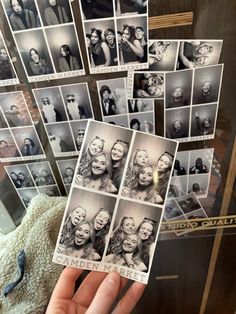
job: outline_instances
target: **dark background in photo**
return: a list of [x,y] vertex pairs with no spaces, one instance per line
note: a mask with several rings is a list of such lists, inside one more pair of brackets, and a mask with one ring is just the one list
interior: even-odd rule
[[[47,22],[46,21],[45,14],[45,10],[47,7],[51,7],[49,0],[37,0],[37,2],[39,9],[42,21],[44,26],[48,26]],[[68,19],[68,23],[73,22],[69,2],[68,0],[56,0],[56,4],[59,5],[64,8],[66,14],[69,20]]]
[[36,154],[33,155],[36,155],[43,154],[43,151],[37,134],[34,127],[25,127],[20,129],[20,131],[19,133],[19,129],[12,129],[13,134],[18,146],[21,151],[22,154],[24,154],[24,140],[27,138],[31,139],[34,143],[36,148]]
[[[166,137],[174,139],[177,138],[184,138],[189,137],[189,115],[190,109],[188,108],[179,108],[181,109],[167,110],[165,111],[166,117]],[[174,129],[174,124],[178,121],[182,124],[181,128],[182,132],[175,132]]]
[[[153,44],[156,45],[154,44],[162,41],[149,40],[149,70],[152,71],[172,71],[175,69],[176,57],[177,55],[178,41],[169,41],[169,44],[164,53],[159,53],[158,55],[160,59],[159,61],[154,62],[155,58],[155,50]],[[150,64],[150,60],[151,62],[153,64]],[[154,54],[154,56],[151,55]],[[158,51],[158,46],[157,49]]]
[[[34,0],[22,0],[23,4],[23,8],[29,10],[33,12],[36,24],[36,27],[40,27],[40,23],[39,16]],[[13,10],[10,6],[10,1],[8,0],[4,0],[2,1],[6,10],[8,17],[13,13]],[[10,19],[9,20],[9,21],[12,27],[12,25]],[[14,32],[14,29],[13,30]]]
[[163,98],[164,96],[164,74],[162,73],[148,72],[144,73],[134,72],[133,77],[133,98],[150,98],[154,99]]
[[90,1],[84,0],[80,0],[81,8],[81,14],[85,20],[93,19],[97,19],[104,18],[113,17],[114,15],[113,0],[105,0],[101,1],[97,0]]
[[143,14],[147,13],[148,1],[138,1],[117,0],[115,1],[116,7],[116,15],[119,16],[117,9],[117,2],[119,1],[120,3],[120,13],[121,15],[138,14]]
[[58,27],[46,28],[45,30],[48,43],[56,70],[56,72],[61,72],[59,65],[59,58],[62,57],[60,50],[61,45],[67,45],[70,47],[72,56],[76,57],[77,60],[81,71],[82,67],[82,64],[79,47],[78,41],[76,36],[75,29],[74,25],[66,25],[66,24]]
[[[192,104],[200,104],[204,103],[217,102],[218,100],[219,91],[222,72],[223,67],[224,66],[220,65],[218,66],[195,69],[194,78],[193,100]],[[202,97],[202,87],[204,91],[204,87],[203,84],[206,83],[210,83],[210,92],[209,96],[204,97],[203,95]]]
[[30,64],[31,59],[29,53],[32,48],[36,49],[38,51],[40,58],[44,59],[46,62],[48,70],[48,73],[52,73],[54,72],[49,53],[44,36],[43,31],[41,30],[35,30],[33,31],[28,32],[30,31],[25,32],[15,33],[16,42],[19,49],[19,51],[23,60],[28,76],[35,76],[31,69]]
[[[193,74],[192,70],[188,70],[190,71],[185,71],[169,73],[166,74],[166,108],[172,108],[186,106],[190,105],[191,99],[192,79],[192,74]],[[183,91],[182,101],[179,103],[175,103],[173,100],[173,93],[176,89],[177,88],[181,88]]]
[[213,154],[213,150],[211,149],[202,149],[198,150],[194,150],[190,151],[190,157],[188,173],[193,166],[194,168],[197,159],[200,158],[202,159],[202,164],[207,167],[207,172],[210,172],[212,160]]
[[[69,123],[58,123],[56,124],[46,125],[46,128],[49,136],[49,140],[51,143],[50,138],[51,136],[55,136],[60,138],[60,141],[61,151],[54,151],[54,153],[67,152],[71,151],[75,151],[75,147],[73,142],[72,135],[71,131],[69,127]],[[53,146],[51,142],[52,148]]]
[[129,128],[128,115],[126,114],[124,115],[107,116],[104,116],[103,118],[104,122],[106,122],[111,124],[115,124],[115,125],[124,127]]
[[66,102],[67,95],[74,95],[76,100],[77,100],[79,105],[84,108],[86,117],[86,119],[91,118],[93,118],[93,115],[91,106],[91,102],[88,88],[86,83],[82,83],[80,84],[76,84],[61,86],[61,89],[65,105],[66,109],[67,100]]
[[[203,136],[209,134],[213,134],[214,130],[216,113],[217,108],[217,104],[210,104],[212,105],[208,105],[196,106],[192,107],[191,130],[191,136]],[[210,123],[210,127],[208,129],[208,133],[206,134],[203,133],[203,129],[201,130],[202,126],[200,129],[199,128],[197,124],[196,113],[199,115],[201,126],[203,125],[204,121],[204,119],[209,119]]]
[[[188,174],[189,164],[189,151],[178,151],[176,156],[175,166],[173,171],[173,175],[176,176]],[[179,161],[179,163],[177,162],[176,161]]]
[[204,218],[208,217],[207,216],[205,211],[203,210],[205,209],[201,209],[197,210],[191,213],[186,214],[186,217],[189,219]]
[[[55,107],[56,111],[58,111],[58,114],[55,115],[59,117],[59,121],[66,121],[68,120],[66,114],[65,109],[61,95],[58,87],[53,87],[51,88],[45,88],[34,90],[33,91],[37,101],[37,103],[41,111],[43,117],[44,119],[45,115],[43,111],[43,98],[48,98],[51,104]],[[47,123],[45,120],[43,121],[46,123]]]
[[[28,112],[23,94],[20,92],[15,92],[11,93],[4,93],[0,94],[0,105],[5,116],[8,122],[10,127],[12,127],[27,126],[32,125],[32,121]],[[16,110],[10,107],[13,106],[13,105],[17,107],[17,112],[15,113],[12,111]]]

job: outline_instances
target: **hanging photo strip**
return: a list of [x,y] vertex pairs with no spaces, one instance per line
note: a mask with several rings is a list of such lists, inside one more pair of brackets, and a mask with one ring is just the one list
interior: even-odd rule
[[14,67],[3,37],[1,31],[0,32],[0,86],[7,86],[19,84],[19,80],[16,72]]
[[66,0],[62,2],[43,0],[21,0],[13,1],[3,0],[2,2],[7,19],[14,38],[29,82],[35,82],[84,75],[85,73],[78,36],[76,30],[73,13],[70,0]]
[[86,269],[109,272],[115,269],[120,272],[122,276],[141,282],[147,283],[153,258],[154,252],[170,181],[178,146],[177,142],[152,135],[96,121],[89,121],[74,177],[53,258],[55,263]]
[[148,133],[155,134],[154,104],[154,100],[148,99],[131,99],[127,100],[126,96],[127,92],[126,83],[126,78],[116,78],[118,79],[103,80],[97,81],[97,87],[103,121],[111,124],[121,126]]
[[139,69],[144,69],[148,67],[147,53],[148,51],[148,1],[140,1],[114,0],[96,1],[79,0],[83,25],[84,36],[87,49],[87,57],[91,74],[111,72]]
[[4,167],[24,206],[27,208],[32,198],[38,194],[41,193],[45,194],[49,196],[59,196],[61,195],[52,170],[49,161],[44,161],[42,162],[31,163],[6,166]]
[[52,87],[48,87],[39,89],[34,89],[32,90],[42,118],[48,138],[50,144],[55,157],[62,157],[78,155],[79,151],[80,151],[88,119],[93,119],[94,117],[90,96],[87,83],[78,83],[80,84],[75,84]]
[[61,160],[56,161],[58,169],[59,169],[60,175],[66,191],[67,195],[69,194],[75,171],[76,165],[78,160],[76,157],[75,159],[71,159]]
[[27,160],[40,159],[45,158],[45,154],[41,143],[34,124],[31,117],[22,91],[17,92],[0,93],[0,162],[7,162]]
[[223,71],[223,64],[212,66],[166,73],[165,98],[164,133],[166,137],[178,140],[180,142],[195,141],[214,138],[218,111],[221,87]]

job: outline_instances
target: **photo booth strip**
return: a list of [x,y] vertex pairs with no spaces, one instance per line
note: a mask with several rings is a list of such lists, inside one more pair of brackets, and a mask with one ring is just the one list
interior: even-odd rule
[[83,1],[79,1],[83,27],[84,37],[90,74],[104,73],[148,68],[148,62],[147,58],[148,52],[148,40],[149,36],[148,27],[148,1],[129,4],[125,1],[121,0],[117,1],[113,0],[107,0],[103,2],[99,1],[94,1],[90,2],[81,0]]
[[[53,258],[54,263],[87,269],[95,269],[101,271],[109,272],[115,269],[120,272],[123,276],[140,282],[147,283],[153,258],[154,248],[156,244],[166,200],[167,192],[178,146],[177,142],[141,132],[130,130],[106,123],[90,120],[88,124],[77,165],[61,227]],[[147,162],[159,172],[162,168],[162,157],[165,156],[169,160],[164,181],[160,185],[160,180],[156,183],[153,173],[148,183],[143,174],[138,176],[139,184],[147,184],[146,192],[154,191],[150,194],[133,193],[134,189],[130,189],[132,193],[124,195],[124,189],[128,189],[125,178],[130,177],[129,166],[134,163],[133,157],[137,150],[146,150],[149,156]],[[138,236],[144,241],[152,235],[153,240],[151,241],[149,254],[147,259],[137,253]],[[142,167],[143,162],[139,161],[140,174],[143,168],[151,168],[148,164]],[[159,194],[155,192],[160,188],[163,200],[157,198]],[[126,233],[121,232],[123,222],[126,226]],[[86,237],[79,236],[81,232],[87,233]],[[113,170],[111,168],[110,157],[113,162]],[[121,168],[116,168],[118,160]],[[145,228],[149,229],[148,233],[144,232]],[[75,233],[71,232],[76,228],[73,226],[77,226]]]
[[128,71],[127,84],[127,95],[128,99],[133,99],[131,98],[140,99],[164,99],[165,95],[165,73],[163,72],[151,71],[153,72],[147,71]]
[[103,121],[111,124],[125,127],[142,131],[151,134],[155,134],[154,102],[154,100],[150,99],[129,99],[128,101],[126,97],[127,93],[126,82],[126,78],[115,78],[117,79],[105,80],[101,80],[97,81],[97,88],[101,112],[102,118]]
[[31,163],[23,164],[17,164],[4,167],[6,172],[22,202],[26,210],[32,198],[38,194],[41,193],[45,194],[49,196],[60,196],[61,194],[56,180],[50,164],[47,160],[42,162]]
[[55,157],[66,157],[78,155],[82,144],[82,139],[85,132],[86,126],[89,119],[94,119],[94,115],[89,91],[87,82],[75,84],[65,85],[35,89],[32,90],[48,137],[48,139]]
[[[213,139],[215,135],[216,124],[219,104],[223,72],[223,64],[222,64],[201,68],[191,69],[173,72],[169,72],[165,74],[166,78],[165,106],[164,115],[164,133],[167,138],[171,138],[181,142],[187,142],[211,139]],[[193,82],[190,87],[189,82]]]
[[209,148],[207,149],[201,149],[185,151],[181,151],[177,152],[174,168],[171,179],[170,186],[168,193],[168,199],[174,199],[182,195],[186,195],[193,192],[198,199],[207,197],[209,188],[211,174],[211,170],[214,152],[214,148]]
[[41,159],[45,158],[45,154],[39,137],[29,111],[24,95],[22,91],[16,91],[18,92],[2,93],[0,95],[0,144],[0,162],[8,162],[28,160]]
[[69,193],[73,179],[77,162],[77,158],[75,159],[70,159],[60,160],[56,161],[57,166],[60,174],[61,179],[65,188],[67,195],[69,195]]
[[19,80],[16,72],[11,58],[4,39],[1,30],[0,32],[0,86],[6,86],[15,85],[19,84]]
[[[84,65],[73,13],[71,1],[67,0],[55,5],[55,10],[46,0],[34,0],[22,2],[22,6],[10,7],[8,0],[3,0],[2,5],[17,48],[26,74],[29,82],[36,82],[85,75]],[[17,9],[25,13],[26,19],[21,19],[17,14]]]

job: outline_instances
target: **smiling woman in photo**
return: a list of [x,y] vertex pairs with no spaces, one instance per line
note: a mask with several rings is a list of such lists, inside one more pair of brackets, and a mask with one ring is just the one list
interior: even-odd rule
[[105,140],[99,137],[100,136],[96,136],[92,138],[88,145],[86,150],[82,155],[80,160],[78,173],[79,175],[83,175],[89,172],[89,164],[92,158],[97,154],[103,151]]
[[96,261],[101,259],[100,255],[92,248],[92,245],[90,235],[90,223],[84,220],[78,224],[75,228],[73,232],[73,237],[67,241],[64,242],[64,245],[59,245],[58,248],[57,253],[65,254],[71,256],[69,257],[80,258],[90,260],[94,260]]
[[63,243],[72,237],[74,228],[81,222],[86,218],[86,210],[79,205],[80,206],[78,206],[74,208],[66,219],[60,236],[60,244],[65,244]]
[[89,170],[88,174],[84,176],[78,175],[76,177],[76,183],[81,186],[83,186],[94,189],[110,193],[117,193],[117,189],[113,183],[111,179],[112,175],[112,169],[110,156],[104,153],[100,153],[93,156],[89,165]]

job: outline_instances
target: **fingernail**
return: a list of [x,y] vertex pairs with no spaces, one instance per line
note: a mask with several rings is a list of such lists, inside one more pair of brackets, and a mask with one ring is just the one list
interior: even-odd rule
[[120,277],[119,273],[115,272],[112,272],[108,274],[106,278],[106,279],[109,283],[113,285],[116,284],[117,284],[118,281]]

